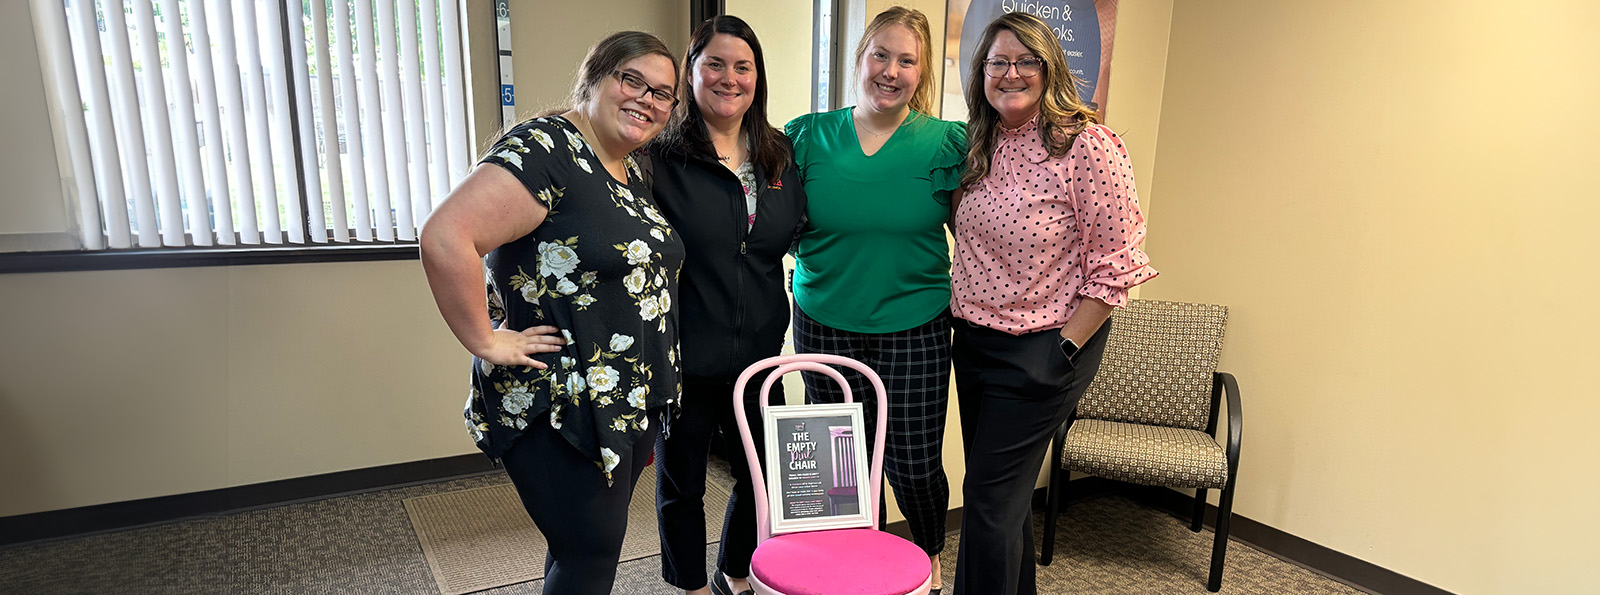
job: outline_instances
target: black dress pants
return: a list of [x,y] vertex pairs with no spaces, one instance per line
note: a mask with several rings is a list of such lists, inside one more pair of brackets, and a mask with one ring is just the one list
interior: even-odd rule
[[1046,330],[1017,336],[957,320],[954,324],[953,360],[966,456],[963,518],[953,593],[957,595],[1031,595],[1036,593],[1031,496],[1054,433],[1072,412],[1099,368],[1111,322],[1107,320],[1070,362],[1059,349],[1059,329]]
[[[694,590],[708,586],[705,564],[706,537],[705,504],[707,465],[713,434],[722,432],[726,455],[735,484],[725,512],[718,567],[727,577],[748,578],[750,561],[756,546],[756,522],[752,483],[732,402],[735,378],[685,378],[681,413],[671,422],[670,431],[657,437],[655,444],[658,519],[662,553],[662,578],[679,589]],[[760,458],[763,446],[763,428],[757,395],[768,373],[755,374],[746,386],[745,403],[747,420]],[[782,380],[775,382],[768,396],[768,404],[783,404]]]
[[[630,449],[619,454],[621,460],[613,472],[614,482],[610,487],[597,465],[550,427],[548,413],[537,417],[501,460],[531,518],[548,543],[543,593],[547,595],[603,595],[611,593],[627,527],[628,510],[635,483],[647,462],[659,424],[652,424]],[[660,420],[660,409],[649,411],[650,420]]]

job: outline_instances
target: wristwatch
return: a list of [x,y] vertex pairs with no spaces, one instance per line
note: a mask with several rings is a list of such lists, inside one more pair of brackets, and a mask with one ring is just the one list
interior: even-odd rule
[[1065,356],[1069,362],[1073,361],[1080,348],[1071,338],[1066,337],[1062,337],[1059,346],[1061,351]]

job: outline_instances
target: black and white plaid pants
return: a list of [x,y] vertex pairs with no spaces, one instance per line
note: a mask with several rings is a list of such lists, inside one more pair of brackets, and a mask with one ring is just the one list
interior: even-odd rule
[[[921,326],[893,333],[860,333],[833,328],[809,318],[798,306],[794,307],[793,332],[796,353],[817,353],[844,356],[864,363],[881,377],[889,399],[884,474],[910,527],[914,543],[931,556],[939,554],[944,547],[949,495],[948,481],[942,463],[942,445],[945,429],[951,367],[950,315],[947,311]],[[866,432],[870,449],[876,426],[876,405],[870,385],[858,371],[840,369],[856,399],[866,405]],[[808,403],[843,403],[843,392],[833,380],[816,372],[802,372]]]

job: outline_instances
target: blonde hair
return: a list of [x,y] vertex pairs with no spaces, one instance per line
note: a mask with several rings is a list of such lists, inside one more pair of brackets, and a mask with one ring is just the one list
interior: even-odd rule
[[918,38],[920,47],[918,61],[920,74],[918,84],[912,95],[910,108],[920,113],[932,115],[934,93],[932,43],[929,23],[925,14],[918,10],[895,6],[880,13],[867,25],[855,51],[855,63],[858,69],[872,38],[885,29],[894,25],[904,26]]
[[966,101],[969,115],[967,167],[961,181],[961,187],[967,187],[983,178],[987,174],[1000,125],[1000,118],[996,109],[989,103],[985,93],[987,78],[984,68],[988,53],[1000,31],[1011,31],[1028,51],[1044,62],[1040,74],[1043,90],[1040,103],[1039,134],[1051,158],[1059,158],[1067,153],[1076,137],[1090,124],[1099,122],[1099,115],[1080,98],[1077,89],[1078,79],[1070,73],[1066,57],[1049,26],[1037,17],[1022,12],[1013,12],[1001,16],[987,26],[971,58],[966,95]]

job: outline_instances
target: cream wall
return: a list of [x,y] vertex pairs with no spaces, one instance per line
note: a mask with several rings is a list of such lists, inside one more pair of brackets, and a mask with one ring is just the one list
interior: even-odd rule
[[28,109],[30,117],[0,116],[0,135],[5,141],[0,147],[0,180],[5,180],[5,195],[26,196],[28,200],[0,200],[0,247],[9,244],[7,236],[13,234],[59,233],[67,229],[68,214],[55,158],[55,145],[46,108],[44,85],[29,5],[25,2],[0,2],[0,45],[6,58],[0,62],[0,105],[10,111],[14,108]]
[[1293,2],[1218,0],[1175,3],[1160,120],[1159,169],[1144,195],[1155,197],[1147,249],[1163,275],[1146,286],[1143,297],[1223,303],[1232,309],[1223,367],[1239,376],[1247,421],[1236,511],[1255,520],[1456,593],[1597,593],[1600,480],[1591,472],[1600,442],[1589,426],[1600,414],[1591,373],[1598,314],[1588,305],[1600,259],[1593,226],[1600,220],[1599,138],[1600,6],[1589,2]]
[[812,2],[800,0],[777,2],[769,0],[725,0],[725,13],[744,19],[755,32],[763,47],[768,85],[768,116],[772,125],[780,128],[791,119],[810,112],[811,98],[813,11]]
[[[518,116],[524,119],[550,109],[567,107],[579,64],[592,45],[611,33],[626,30],[638,30],[657,34],[680,61],[690,32],[688,0],[615,0],[600,4],[589,2],[511,2],[512,61]],[[466,0],[469,20],[473,100],[477,143],[489,142],[500,127],[499,88],[492,0]]]

